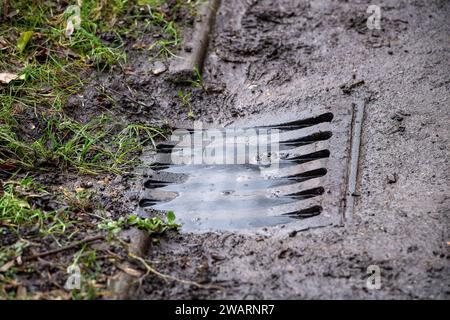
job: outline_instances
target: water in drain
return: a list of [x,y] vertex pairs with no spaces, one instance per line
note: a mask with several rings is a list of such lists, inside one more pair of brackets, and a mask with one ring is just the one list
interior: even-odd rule
[[[319,215],[322,209],[320,199],[325,191],[321,178],[326,174],[327,159],[330,154],[326,144],[331,135],[329,124],[333,116],[329,113],[314,118],[295,121],[274,126],[241,129],[205,130],[196,131],[186,130],[175,139],[175,143],[165,143],[158,146],[157,166],[152,177],[145,182],[145,194],[139,203],[141,207],[164,211],[173,210],[185,231],[194,231],[254,228],[282,224]],[[181,176],[185,177],[181,183],[177,177]]]

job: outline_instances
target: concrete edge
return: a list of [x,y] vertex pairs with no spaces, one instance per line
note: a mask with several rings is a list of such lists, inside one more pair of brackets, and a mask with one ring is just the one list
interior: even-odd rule
[[215,22],[215,17],[220,4],[221,0],[210,0],[200,4],[198,17],[195,23],[192,37],[187,46],[193,49],[183,56],[174,58],[169,66],[170,80],[174,81],[191,80],[196,78],[196,67],[201,74],[209,43],[210,33],[212,32]]

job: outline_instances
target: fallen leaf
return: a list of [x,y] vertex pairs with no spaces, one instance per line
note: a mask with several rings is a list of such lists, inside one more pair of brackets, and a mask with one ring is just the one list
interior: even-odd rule
[[134,277],[141,277],[142,275],[143,274],[139,271],[129,267],[123,267],[119,269],[121,269],[121,270],[129,275],[133,276]]
[[17,41],[17,46],[19,53],[22,53],[30,40],[34,33],[33,31],[25,31],[27,32],[22,32],[18,40]]
[[74,31],[75,30],[72,20],[69,20],[67,23],[66,29],[65,31],[65,35],[66,37],[70,37]]
[[7,46],[7,42],[5,41],[4,37],[0,37],[0,49],[2,49],[6,47]]
[[132,45],[132,49],[140,50],[145,48],[146,47],[145,43],[141,42],[137,42]]
[[23,200],[17,200],[17,203],[19,207],[24,208],[30,209],[31,208],[30,205],[27,201]]
[[8,14],[8,18],[12,18],[19,14],[19,10],[15,10],[13,11]]
[[10,261],[5,263],[4,265],[0,267],[0,272],[6,272],[15,264],[15,260],[10,260]]
[[3,162],[5,163],[0,163],[0,169],[7,171],[11,171],[16,169],[17,165],[11,162]]
[[14,73],[10,73],[6,72],[4,73],[0,73],[0,82],[6,84],[7,84],[12,81],[17,79],[20,77],[16,74]]
[[123,71],[124,71],[124,74],[129,75],[134,75],[135,73],[133,69],[129,67],[125,67]]

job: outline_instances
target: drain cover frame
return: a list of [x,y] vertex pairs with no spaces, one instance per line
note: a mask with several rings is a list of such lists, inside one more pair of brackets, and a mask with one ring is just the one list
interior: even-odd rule
[[[234,228],[193,229],[180,231],[199,233],[210,231],[222,231],[229,230],[234,232],[249,233],[267,232],[272,233],[280,231],[286,232],[334,225],[343,225],[348,217],[353,200],[350,190],[353,186],[356,178],[354,158],[355,148],[355,139],[359,144],[359,139],[352,138],[355,130],[355,120],[360,126],[362,112],[353,105],[345,107],[308,107],[300,111],[295,111],[295,116],[289,112],[273,112],[237,120],[230,126],[224,127],[224,129],[236,129],[262,127],[268,127],[279,126],[293,121],[293,119],[304,120],[311,119],[331,113],[333,118],[328,124],[328,130],[332,132],[332,136],[324,142],[329,152],[326,168],[326,174],[319,178],[320,184],[324,189],[319,202],[322,209],[320,213],[300,220],[294,219],[288,222],[271,226],[266,226],[232,229]],[[157,203],[151,203],[151,198],[157,193],[158,201],[169,201],[178,195],[163,190],[158,194],[159,187],[148,189],[148,183],[158,185],[162,188],[166,186],[168,182],[180,182],[180,179],[175,179],[169,174],[165,173],[164,167],[155,170],[144,167],[140,173],[143,177],[140,204],[143,205],[142,201],[147,201],[146,205],[138,206],[137,214],[144,217],[152,216],[156,213],[151,207]],[[145,153],[142,159],[145,164],[157,163],[161,156],[155,151]],[[188,130],[192,130],[192,126],[182,125],[177,127]],[[180,213],[175,211],[176,216],[180,218]],[[360,131],[356,130],[356,134],[360,135]],[[204,130],[215,128],[211,126]],[[143,187],[147,183],[147,188]],[[351,201],[346,199],[350,197]]]

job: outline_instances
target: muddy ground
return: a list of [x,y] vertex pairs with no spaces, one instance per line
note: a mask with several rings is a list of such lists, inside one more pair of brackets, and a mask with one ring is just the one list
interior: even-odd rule
[[[178,278],[196,282],[199,286],[164,280],[154,275],[147,276],[132,298],[139,299],[226,299],[371,298],[391,299],[430,298],[448,299],[450,295],[449,270],[449,222],[450,200],[449,184],[450,56],[450,3],[446,1],[384,1],[377,3],[381,8],[381,30],[369,30],[366,26],[368,1],[359,1],[232,0],[221,3],[204,70],[202,86],[183,85],[170,82],[169,61],[151,61],[147,51],[134,50],[143,43],[125,38],[128,61],[123,68],[114,68],[108,72],[88,72],[85,76],[87,84],[80,93],[70,98],[65,108],[77,120],[84,122],[104,112],[125,123],[136,122],[171,126],[192,124],[193,118],[214,126],[223,126],[261,117],[270,112],[291,113],[294,120],[297,112],[309,108],[348,106],[363,101],[366,107],[363,130],[356,209],[353,219],[345,224],[269,237],[263,229],[248,233],[221,232],[197,234],[169,231],[150,247],[146,257],[158,271]],[[131,214],[137,208],[143,180],[138,171],[131,173],[88,176],[58,171],[35,175],[36,181],[46,184],[50,192],[60,192],[61,188],[83,188],[95,191],[93,202],[114,219]],[[53,261],[43,260],[33,276],[17,275],[31,293],[62,288],[67,277],[66,269],[77,249],[59,255],[61,266]],[[367,268],[370,264],[381,267],[381,290],[366,289]],[[109,277],[118,272],[115,263],[105,262],[100,281],[105,286]],[[140,41],[147,45],[159,35],[149,32]],[[191,24],[193,19],[187,14],[180,14],[183,26]],[[2,237],[2,246],[13,244],[18,237]],[[114,43],[114,34],[104,33],[101,40]],[[190,94],[189,105],[180,99],[179,91]],[[45,240],[47,249],[56,248],[51,238]],[[59,293],[38,298],[60,298]],[[125,259],[125,253],[117,249],[116,254]],[[349,90],[345,89],[354,82],[360,84]],[[144,270],[138,262],[134,268]],[[99,221],[92,219],[93,228]]]
[[[366,106],[356,210],[352,220],[344,225],[303,231],[284,236],[266,237],[263,232],[255,231],[253,235],[228,232],[198,234],[170,233],[149,249],[148,258],[160,272],[197,282],[203,286],[216,285],[222,289],[200,287],[165,281],[155,276],[148,276],[133,298],[146,299],[199,299],[222,298],[246,299],[349,298],[379,298],[388,299],[431,298],[448,299],[450,295],[448,240],[450,201],[448,186],[449,180],[449,49],[450,5],[448,1],[381,1],[381,30],[369,30],[366,25],[368,1],[234,1],[223,1],[219,10],[215,30],[205,67],[204,85],[211,88],[208,93],[199,90],[192,95],[193,110],[199,119],[219,125],[224,125],[273,110],[291,112],[312,106],[342,106],[363,100]],[[368,290],[366,286],[368,265],[378,265],[381,269],[381,290]],[[169,101],[159,104],[163,115],[172,121],[183,120]],[[152,98],[166,89],[148,84]],[[349,91],[343,90],[342,85],[357,82],[361,85]]]

